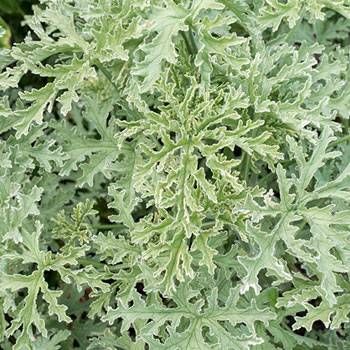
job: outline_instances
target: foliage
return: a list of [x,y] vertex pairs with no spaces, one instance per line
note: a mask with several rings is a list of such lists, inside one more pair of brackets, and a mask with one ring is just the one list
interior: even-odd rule
[[[349,343],[350,281],[350,147],[349,143],[350,89],[349,76],[350,0],[141,0],[41,0],[24,19],[28,33],[25,39],[0,51],[0,158],[0,340],[2,349],[201,349],[269,350],[274,349],[346,349]],[[22,16],[25,2],[2,1],[1,14]],[[1,21],[3,39],[0,46],[9,46],[9,27]]]

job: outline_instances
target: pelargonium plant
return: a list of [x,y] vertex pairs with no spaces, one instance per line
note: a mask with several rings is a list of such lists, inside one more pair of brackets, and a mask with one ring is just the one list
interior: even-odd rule
[[26,38],[0,50],[0,315],[0,349],[81,349],[266,350],[349,349],[350,340],[349,316],[350,310],[350,142],[349,129],[350,103],[350,0],[41,0],[24,19]]

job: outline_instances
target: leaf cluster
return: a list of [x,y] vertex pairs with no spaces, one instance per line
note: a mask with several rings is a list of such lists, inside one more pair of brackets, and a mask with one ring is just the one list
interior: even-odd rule
[[[9,47],[8,29],[1,21],[0,61],[0,340],[2,349],[136,349],[203,349],[268,350],[345,349],[349,347],[350,279],[350,147],[349,143],[350,91],[350,0],[40,0],[23,22],[28,30],[25,39]],[[22,3],[4,1],[0,8],[3,13],[21,13]]]

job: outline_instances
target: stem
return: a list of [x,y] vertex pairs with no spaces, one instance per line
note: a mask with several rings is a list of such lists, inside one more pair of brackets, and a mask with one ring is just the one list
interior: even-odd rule
[[241,171],[243,176],[244,181],[247,183],[248,179],[249,168],[250,164],[250,155],[246,153],[244,153],[242,161]]
[[185,42],[185,43],[187,50],[191,56],[195,56],[197,54],[198,50],[197,46],[194,39],[192,28],[190,27],[188,31],[186,32],[180,31],[182,32],[180,32]]
[[97,269],[103,269],[107,266],[110,271],[116,270],[122,268],[126,268],[131,266],[128,264],[120,264],[113,266],[106,264],[100,262],[91,258],[85,257],[86,258],[81,258],[78,260],[80,265],[87,266],[92,266],[96,268]]
[[345,136],[331,143],[330,146],[334,146],[333,147],[338,145],[342,143],[347,143],[345,142],[350,141],[350,135],[346,135],[348,136]]
[[185,32],[181,31],[180,33],[184,40],[187,50],[190,53],[188,54],[192,54],[192,49],[188,38],[187,37]]
[[194,39],[192,28],[190,27],[189,31],[188,32],[189,37],[191,45],[193,52],[194,56],[195,55],[198,53],[198,49]]
[[171,68],[170,68],[172,72],[174,80],[175,80],[175,83],[177,87],[180,87],[180,83],[173,65],[171,65]]
[[124,228],[124,225],[120,224],[97,224],[99,225],[94,225],[93,228],[97,229],[101,229],[101,230],[117,228],[120,229]]
[[137,118],[141,117],[140,116],[138,112],[139,111],[131,110],[128,105],[121,97],[118,86],[114,83],[113,78],[110,72],[103,66],[99,60],[95,60],[94,64],[98,69],[107,79],[113,87],[116,93],[117,100],[116,103],[126,110],[129,113]]
[[342,117],[342,125],[344,133],[348,135],[342,137],[335,141],[330,144],[330,146],[334,146],[338,145],[342,143],[346,143],[346,142],[350,141],[350,132],[349,134],[350,128],[350,119],[343,119]]
[[113,81],[111,73],[98,61],[96,63],[95,61],[95,66],[104,74],[107,79],[115,89],[118,95],[118,99],[120,97],[119,90],[117,86]]
[[105,266],[109,266],[90,258],[81,258],[78,260],[81,265],[88,266],[94,266],[96,268],[100,269],[100,268],[104,269]]

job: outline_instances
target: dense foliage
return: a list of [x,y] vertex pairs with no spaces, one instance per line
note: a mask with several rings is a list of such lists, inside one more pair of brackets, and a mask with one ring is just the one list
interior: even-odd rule
[[[29,2],[2,1],[0,79],[0,340],[2,349],[113,349],[266,350],[349,349],[350,340],[349,315],[350,309],[350,142],[349,131],[350,99],[350,0],[42,0],[30,10]],[[18,18],[26,34],[12,32],[20,26],[6,19]],[[24,10],[34,12],[22,18]],[[11,46],[11,35],[17,42]]]

